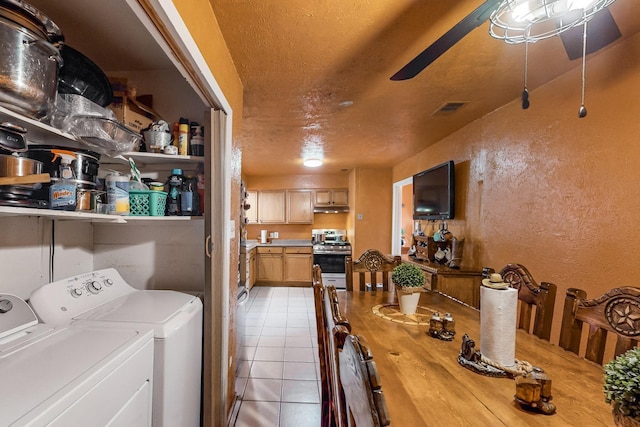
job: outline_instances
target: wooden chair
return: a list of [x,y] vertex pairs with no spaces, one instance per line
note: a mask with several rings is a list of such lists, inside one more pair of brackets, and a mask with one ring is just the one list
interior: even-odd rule
[[316,322],[318,349],[321,383],[321,427],[330,427],[332,423],[331,401],[328,366],[327,341],[327,334],[326,317],[324,313],[324,288],[321,275],[321,269],[319,265],[314,265],[312,271],[312,277],[314,296],[315,316]]
[[376,249],[367,249],[356,261],[352,261],[352,257],[345,257],[346,269],[346,287],[347,291],[353,291],[353,274],[358,272],[359,278],[359,290],[362,291],[366,290],[366,275],[369,274],[371,290],[374,295],[377,291],[378,273],[380,273],[382,277],[383,290],[387,291],[391,290],[392,282],[390,277],[393,269],[397,266],[401,264],[401,257],[396,255],[393,258],[386,256]]
[[366,427],[390,426],[390,420],[384,396],[381,388],[380,381],[375,362],[369,349],[362,337],[355,335],[347,335],[340,356],[340,378],[343,389],[348,410],[350,426]]
[[[510,284],[511,287],[518,289],[518,297],[520,304],[517,327],[526,331],[532,333],[542,339],[549,341],[550,339],[554,307],[557,291],[557,287],[554,283],[542,282],[538,285],[529,272],[522,264],[508,264],[502,269],[500,273],[504,281]],[[535,317],[531,315],[535,306]],[[531,325],[533,317],[533,330],[531,330]]]
[[579,355],[583,324],[588,323],[589,329],[584,358],[602,365],[608,333],[616,335],[616,343],[614,351],[614,357],[638,345],[640,337],[640,288],[634,287],[621,287],[612,289],[596,299],[588,299],[585,291],[574,288],[569,288],[566,293],[559,345],[563,348]]
[[347,417],[346,406],[339,376],[339,353],[342,349],[345,337],[349,334],[351,329],[348,320],[341,314],[337,296],[337,292],[334,286],[325,287],[322,282],[321,269],[317,264],[313,266],[313,283],[318,339],[318,349],[320,365],[322,401],[321,427],[333,426],[340,427],[347,427]]

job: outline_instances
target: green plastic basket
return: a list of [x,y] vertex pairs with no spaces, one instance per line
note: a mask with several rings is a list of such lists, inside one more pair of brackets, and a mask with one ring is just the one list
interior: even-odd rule
[[130,206],[130,216],[165,216],[165,209],[167,193],[162,191],[146,190],[129,190]]

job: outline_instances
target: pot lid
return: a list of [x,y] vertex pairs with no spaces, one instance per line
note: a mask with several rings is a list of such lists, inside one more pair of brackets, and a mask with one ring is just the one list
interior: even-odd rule
[[64,37],[59,27],[49,18],[33,6],[21,0],[0,0],[0,16],[12,21],[41,36],[42,38],[55,45],[64,42]]

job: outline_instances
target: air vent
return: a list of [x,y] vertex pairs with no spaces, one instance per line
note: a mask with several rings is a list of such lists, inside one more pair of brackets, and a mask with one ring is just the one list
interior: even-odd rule
[[465,105],[468,104],[468,101],[459,101],[455,102],[448,102],[443,105],[431,115],[442,114],[446,114],[451,113],[456,111]]

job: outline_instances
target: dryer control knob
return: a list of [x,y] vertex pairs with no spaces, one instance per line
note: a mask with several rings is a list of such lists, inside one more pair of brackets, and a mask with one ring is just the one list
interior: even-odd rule
[[13,303],[8,299],[0,299],[0,313],[5,313],[9,311],[13,308]]
[[82,289],[78,288],[75,288],[71,290],[71,295],[76,298],[82,296],[83,292],[82,293]]
[[99,293],[102,289],[102,286],[100,282],[96,281],[92,281],[87,286],[87,288],[91,293],[95,294]]
[[109,278],[108,278],[104,280],[105,285],[109,286],[113,285],[113,280]]

